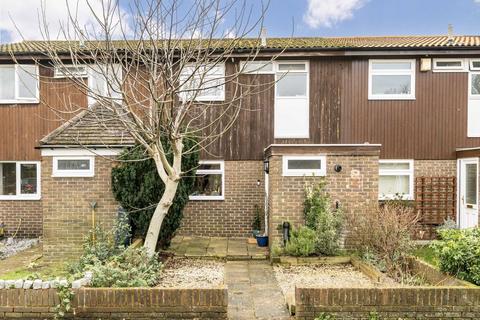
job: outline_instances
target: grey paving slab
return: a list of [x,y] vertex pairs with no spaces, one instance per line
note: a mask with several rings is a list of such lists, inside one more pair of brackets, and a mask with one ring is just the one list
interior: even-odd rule
[[182,256],[200,258],[224,258],[228,260],[248,260],[252,259],[257,260],[265,260],[268,256],[268,249],[259,247],[254,244],[248,244],[247,238],[230,238],[208,237],[177,236],[172,240],[170,248],[167,251],[178,256]]
[[225,267],[225,283],[227,284],[229,293],[229,305],[228,307],[229,319],[239,320],[244,319],[271,319],[282,320],[291,319],[286,306],[284,297],[273,273],[273,269],[268,262],[251,260],[249,261],[228,261]]

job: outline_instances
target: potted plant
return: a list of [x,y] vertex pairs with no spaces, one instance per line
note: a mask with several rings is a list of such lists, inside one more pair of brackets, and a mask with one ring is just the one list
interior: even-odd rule
[[258,205],[255,205],[255,215],[252,224],[252,233],[254,238],[256,238],[260,233],[261,227],[260,208]]

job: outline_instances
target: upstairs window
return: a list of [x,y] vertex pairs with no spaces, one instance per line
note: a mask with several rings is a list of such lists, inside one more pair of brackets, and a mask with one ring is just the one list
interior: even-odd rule
[[199,166],[196,172],[195,178],[195,182],[192,194],[190,196],[190,200],[224,200],[224,161],[200,161]]
[[37,162],[0,162],[0,200],[40,200],[40,164]]
[[274,70],[274,65],[272,61],[242,61],[240,66],[242,73],[253,74],[273,74]]
[[275,81],[275,101],[274,124],[274,138],[309,138],[309,81],[308,62],[304,61],[282,61],[276,63]]
[[55,66],[54,71],[54,78],[81,78],[88,77],[87,67],[84,65],[58,65],[60,66]]
[[369,60],[369,81],[368,85],[369,89],[368,97],[372,100],[404,100],[415,99],[415,71],[416,65],[415,60]]
[[98,99],[107,98],[112,98],[120,103],[122,98],[122,90],[121,85],[122,81],[122,69],[120,64],[113,64],[111,65],[92,65],[87,69],[88,77],[88,85],[90,90],[88,99],[89,105],[94,104]]
[[379,165],[379,199],[382,200],[396,199],[413,200],[414,198],[413,192],[414,178],[413,160],[380,160]]
[[0,103],[6,104],[13,103],[39,103],[39,85],[38,66],[34,65],[2,65],[0,68]]
[[193,64],[186,65],[182,70],[180,78],[181,88],[181,98],[185,101],[193,100],[198,101],[225,101],[225,65],[222,63],[217,65],[209,64],[201,66]]
[[463,59],[442,58],[438,59],[434,59],[433,62],[433,70],[436,71],[466,71],[465,68],[465,63],[464,59]]

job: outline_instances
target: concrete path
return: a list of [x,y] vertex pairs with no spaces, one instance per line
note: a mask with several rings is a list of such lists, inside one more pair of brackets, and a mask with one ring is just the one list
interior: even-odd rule
[[241,319],[269,319],[282,320],[291,319],[286,307],[284,297],[273,273],[273,269],[267,261],[227,261],[225,268],[225,283],[228,287],[228,313],[229,319],[236,320]]
[[175,236],[168,251],[173,253],[177,256],[181,256],[193,258],[224,258],[228,260],[248,260],[252,259],[257,260],[265,260],[268,255],[268,249],[259,247],[255,244],[249,243],[246,238],[227,238],[205,237]]

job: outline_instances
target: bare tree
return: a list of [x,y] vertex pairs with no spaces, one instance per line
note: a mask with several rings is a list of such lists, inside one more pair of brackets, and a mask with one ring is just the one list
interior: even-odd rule
[[[68,39],[63,41],[54,41],[49,33],[47,21],[44,17],[41,26],[46,41],[45,49],[52,67],[71,77],[74,84],[88,95],[90,101],[110,111],[123,125],[136,142],[144,147],[155,162],[159,177],[165,185],[165,190],[153,214],[145,240],[145,247],[150,255],[154,254],[161,226],[175,196],[179,181],[182,177],[182,155],[200,149],[205,149],[232,127],[248,95],[258,94],[266,86],[246,85],[239,81],[246,65],[238,63],[239,59],[249,61],[256,59],[263,42],[259,37],[267,5],[256,1],[254,6],[245,0],[131,0],[128,9],[120,6],[116,0],[102,0],[102,13],[91,9],[97,23],[94,27],[80,25],[76,18],[74,4],[67,0],[69,14],[68,22],[63,25],[61,38]],[[90,76],[88,82],[76,75],[85,68]],[[194,147],[186,150],[183,143],[188,139],[195,139]],[[261,63],[267,66],[275,57]],[[224,67],[226,61],[230,62],[225,72]]]

